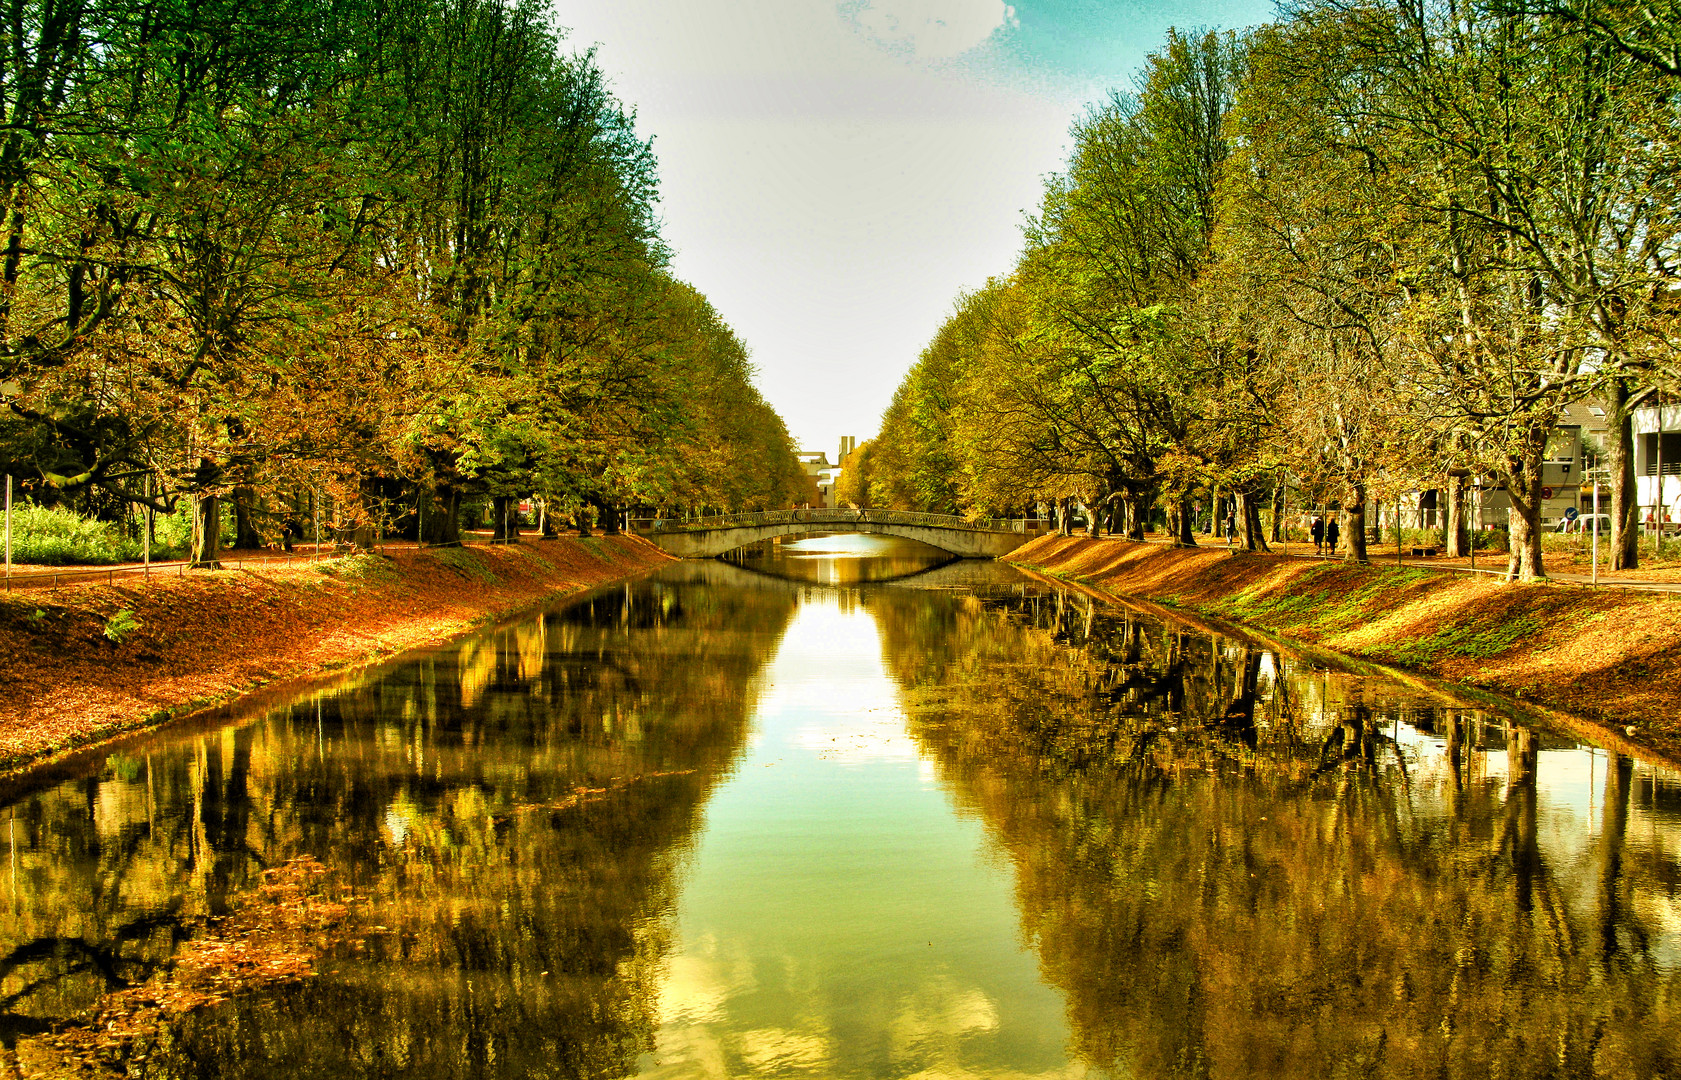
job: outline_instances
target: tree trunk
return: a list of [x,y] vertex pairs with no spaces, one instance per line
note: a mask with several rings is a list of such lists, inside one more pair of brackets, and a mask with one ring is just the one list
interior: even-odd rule
[[1176,546],[1191,547],[1197,546],[1194,531],[1194,518],[1191,507],[1191,501],[1188,495],[1181,495],[1178,500],[1178,533],[1176,539]]
[[1368,563],[1365,506],[1367,495],[1366,485],[1361,481],[1350,484],[1352,503],[1346,510],[1347,526],[1348,559],[1360,564]]
[[589,519],[589,507],[580,505],[575,515],[575,523],[579,537],[588,537],[592,536]]
[[1285,517],[1285,501],[1286,485],[1280,482],[1274,484],[1271,502],[1272,518],[1271,537],[1272,541],[1282,543],[1287,540]]
[[1506,797],[1506,826],[1502,846],[1511,852],[1516,906],[1522,912],[1532,911],[1536,883],[1543,871],[1538,839],[1538,800],[1537,785],[1538,739],[1527,728],[1514,728],[1509,731],[1507,742],[1507,761],[1508,793]]
[[1544,434],[1541,439],[1532,438],[1524,449],[1522,458],[1509,461],[1508,491],[1511,504],[1507,580],[1531,581],[1544,577],[1541,547],[1540,513],[1541,459],[1544,443]]
[[519,527],[515,514],[517,502],[514,496],[499,495],[493,497],[492,514],[493,540],[503,540],[517,543],[519,535]]
[[1072,531],[1070,508],[1071,500],[1065,497],[1056,500],[1058,534],[1065,537],[1070,536]]
[[220,504],[218,496],[206,495],[197,498],[194,502],[194,532],[189,562],[193,569],[220,569],[219,554],[221,549],[220,532]]
[[1625,849],[1630,796],[1633,783],[1633,759],[1613,751],[1607,756],[1600,846],[1601,852],[1599,894],[1600,951],[1605,962],[1611,961],[1619,947],[1618,927],[1625,916],[1626,890],[1622,862]]
[[424,532],[423,538],[426,542],[436,544],[451,544],[460,542],[459,506],[460,502],[460,491],[452,485],[441,483],[426,495],[426,507],[423,524]]
[[1260,514],[1260,499],[1254,492],[1237,495],[1239,515],[1241,519],[1245,549],[1251,551],[1269,551]]
[[617,507],[604,501],[595,503],[598,514],[598,522],[604,535],[615,536],[620,534],[620,514]]
[[1147,526],[1148,506],[1146,498],[1143,494],[1128,494],[1127,503],[1129,520],[1127,538],[1137,541],[1144,541]]
[[1611,569],[1615,571],[1637,569],[1639,564],[1638,488],[1635,474],[1635,458],[1632,419],[1629,406],[1630,391],[1627,379],[1611,379],[1608,415],[1609,435],[1612,444],[1609,465],[1611,488],[1610,508],[1611,528],[1610,537]]
[[280,521],[279,538],[280,549],[289,554],[293,551],[295,538],[303,535],[300,517],[301,496],[297,489],[293,489],[278,496],[284,509],[284,515]]
[[1464,557],[1470,553],[1470,539],[1467,517],[1467,478],[1463,476],[1449,476],[1443,493],[1447,500],[1444,517],[1444,549],[1447,557]]
[[1086,532],[1089,538],[1097,538],[1101,536],[1102,528],[1101,517],[1102,503],[1085,502],[1084,505],[1087,519]]
[[260,549],[263,545],[262,539],[253,522],[252,507],[256,500],[255,492],[250,486],[237,487],[233,490],[236,535],[233,546],[238,549]]

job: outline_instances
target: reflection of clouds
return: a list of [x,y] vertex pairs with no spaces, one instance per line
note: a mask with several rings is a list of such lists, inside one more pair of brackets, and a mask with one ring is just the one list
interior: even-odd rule
[[904,731],[902,723],[895,713],[891,718],[878,720],[860,717],[854,722],[803,727],[793,735],[793,746],[848,765],[871,762],[910,762],[919,758],[915,744]]
[[661,989],[657,1009],[662,1023],[670,1025],[683,1021],[694,1023],[715,1023],[724,1017],[726,1004],[731,997],[757,988],[752,959],[743,956],[727,957],[719,955],[718,941],[709,934],[695,943],[695,951],[671,959],[667,977]]
[[812,1069],[822,1065],[830,1058],[830,1041],[825,1035],[801,1033],[780,1028],[764,1028],[742,1033],[733,1040],[743,1061],[759,1074],[794,1069]]
[[898,1013],[890,1023],[889,1034],[895,1060],[931,1054],[955,1054],[957,1041],[965,1037],[993,1032],[1000,1026],[997,1005],[977,988],[961,988],[950,977],[940,976],[924,984],[905,998]]
[[1031,1073],[982,1065],[977,1072],[962,1062],[964,1042],[979,1036],[995,1035],[1001,1027],[997,1004],[977,987],[966,987],[944,974],[927,981],[904,998],[888,1029],[892,1059],[899,1068],[917,1068],[906,1080],[1030,1080],[1076,1080],[1091,1074],[1080,1062],[1069,1062],[1054,1070]]
[[659,1033],[657,1049],[650,1055],[644,1055],[636,1075],[654,1080],[702,1078],[722,1080],[730,1075],[725,1047],[718,1033],[701,1025],[679,1028],[665,1028]]
[[[829,1075],[845,1064],[826,1013],[856,1004],[844,1001],[827,1002],[814,986],[806,986],[793,1007],[797,1026],[745,1026],[755,1018],[739,997],[758,988],[744,964],[728,965],[702,957],[684,957],[672,964],[670,986],[662,998],[663,1023],[654,1052],[644,1057],[637,1074],[654,1078],[713,1078],[791,1074]],[[902,997],[884,1032],[893,1073],[921,1080],[1078,1080],[1095,1074],[1077,1060],[1043,1072],[1027,1072],[963,1059],[991,1059],[992,1052],[975,1052],[973,1040],[998,1036],[1002,1026],[998,1004],[980,989],[940,973]],[[667,998],[683,997],[683,1004],[667,1006]]]
[[701,1078],[708,1080],[752,1074],[756,1076],[822,1070],[833,1060],[833,1041],[826,1033],[793,1031],[781,1028],[757,1028],[737,1034],[698,1024],[661,1030],[656,1051],[642,1062],[637,1075],[655,1080]]

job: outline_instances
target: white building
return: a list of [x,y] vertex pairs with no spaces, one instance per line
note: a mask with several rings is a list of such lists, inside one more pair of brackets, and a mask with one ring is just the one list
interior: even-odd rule
[[1635,470],[1640,506],[1639,519],[1644,526],[1650,514],[1653,521],[1658,520],[1656,508],[1661,505],[1667,521],[1681,522],[1681,404],[1672,403],[1636,410],[1632,417],[1635,451]]

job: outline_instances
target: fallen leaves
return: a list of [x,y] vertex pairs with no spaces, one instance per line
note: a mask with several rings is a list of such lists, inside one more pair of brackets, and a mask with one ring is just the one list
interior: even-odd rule
[[[113,586],[85,585],[0,596],[0,683],[9,689],[0,703],[0,768],[19,768],[58,751],[82,746],[161,719],[229,700],[263,683],[305,677],[456,636],[485,621],[559,594],[618,579],[670,560],[647,542],[627,536],[541,541],[463,549],[392,549],[389,555],[355,557],[380,562],[373,570],[322,575],[316,563],[261,576],[237,570],[197,573]],[[115,645],[104,635],[108,619],[125,609],[139,625]]]

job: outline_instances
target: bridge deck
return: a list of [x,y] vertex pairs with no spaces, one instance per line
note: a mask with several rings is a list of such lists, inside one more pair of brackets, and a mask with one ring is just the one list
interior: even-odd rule
[[687,557],[711,557],[761,540],[810,532],[849,532],[894,535],[916,540],[963,557],[994,558],[1010,551],[1045,531],[1045,523],[1035,519],[969,519],[948,515],[882,510],[821,509],[776,511],[685,519],[634,519],[632,529],[672,554]]
[[642,534],[689,532],[787,524],[844,526],[865,523],[955,529],[972,532],[1009,533],[1036,535],[1048,529],[1050,523],[1037,519],[1007,518],[988,518],[970,519],[958,516],[895,510],[858,510],[839,508],[785,510],[679,519],[636,519],[632,521],[633,530]]

